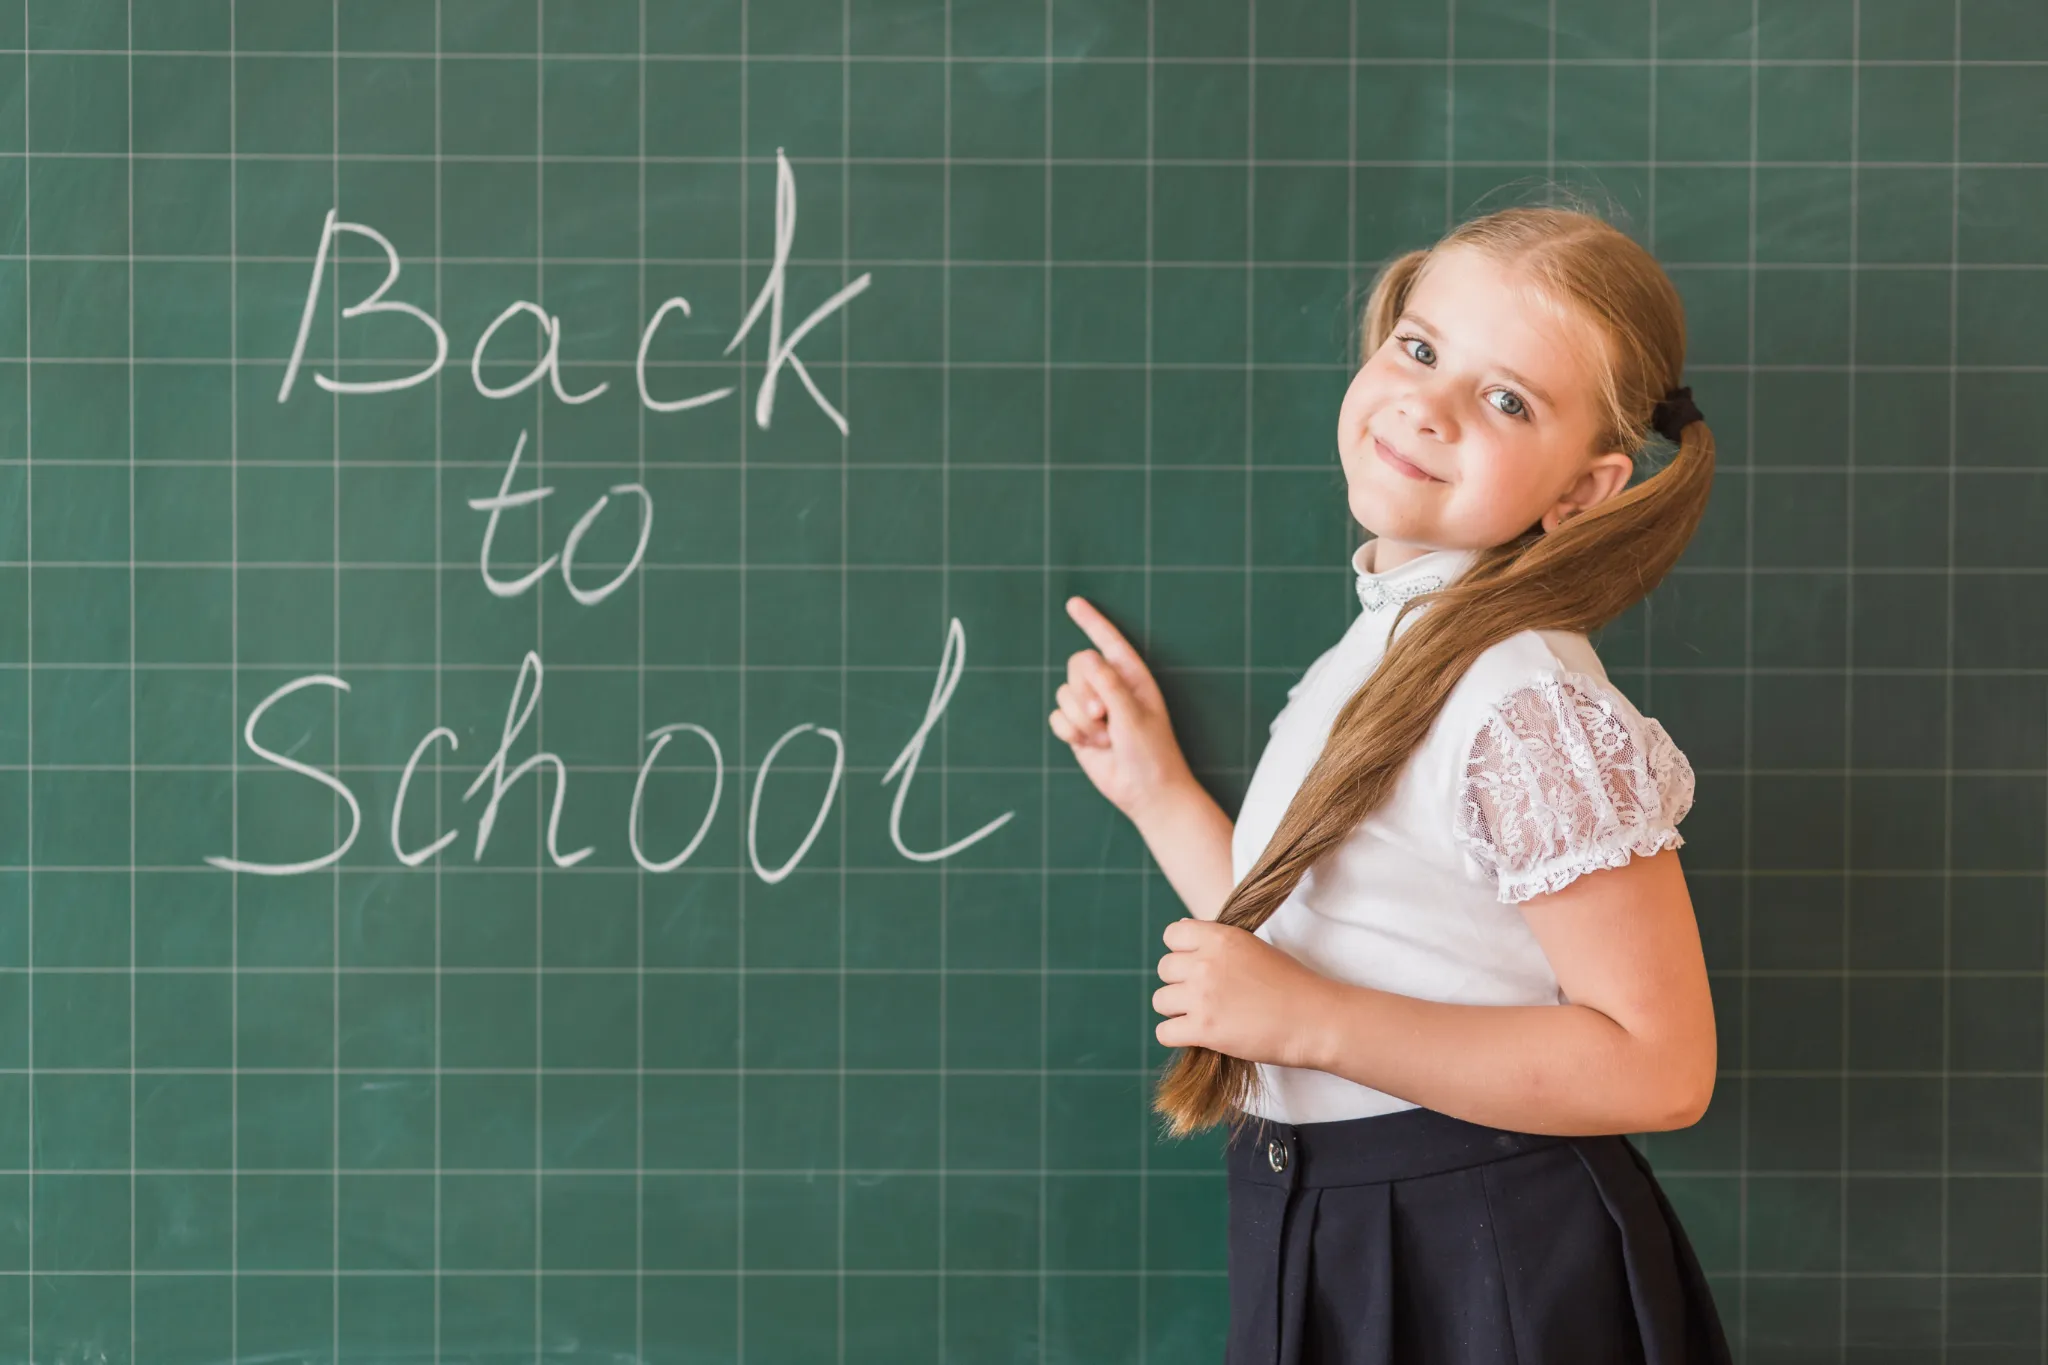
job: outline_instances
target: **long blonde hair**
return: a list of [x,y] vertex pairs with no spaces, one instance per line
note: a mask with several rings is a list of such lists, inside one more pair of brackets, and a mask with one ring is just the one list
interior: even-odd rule
[[[1387,800],[1410,757],[1429,732],[1453,686],[1484,650],[1527,629],[1591,633],[1618,617],[1654,589],[1684,551],[1707,506],[1714,466],[1713,437],[1703,420],[1685,426],[1676,452],[1661,470],[1545,533],[1538,526],[1481,553],[1453,585],[1409,600],[1396,617],[1396,636],[1376,669],[1338,712],[1324,748],[1303,780],[1261,856],[1228,896],[1217,921],[1251,931],[1272,916],[1312,866]],[[1684,310],[1678,291],[1652,256],[1617,227],[1577,209],[1518,205],[1458,225],[1433,248],[1409,252],[1387,264],[1374,282],[1361,328],[1361,363],[1382,346],[1434,252],[1454,247],[1477,250],[1526,278],[1549,305],[1585,318],[1607,342],[1597,365],[1602,426],[1594,450],[1624,450],[1641,465],[1654,406],[1679,382],[1685,358]],[[1231,1140],[1252,1116],[1246,1107],[1258,1077],[1252,1062],[1191,1046],[1169,1064],[1153,1099],[1170,1136],[1180,1137],[1229,1119]],[[1399,622],[1424,603],[1436,604],[1403,632]]]

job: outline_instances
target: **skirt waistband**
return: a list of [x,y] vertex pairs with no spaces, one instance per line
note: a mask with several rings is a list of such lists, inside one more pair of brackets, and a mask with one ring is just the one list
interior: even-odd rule
[[1414,1107],[1380,1115],[1296,1125],[1254,1116],[1228,1147],[1226,1157],[1229,1176],[1258,1184],[1289,1188],[1324,1188],[1382,1183],[1439,1174],[1534,1152],[1570,1141],[1567,1136],[1524,1133],[1481,1125],[1426,1108]]

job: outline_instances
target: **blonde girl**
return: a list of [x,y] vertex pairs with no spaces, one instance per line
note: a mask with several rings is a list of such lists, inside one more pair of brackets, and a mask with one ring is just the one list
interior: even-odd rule
[[1192,778],[1149,670],[1122,635],[1083,598],[1066,605],[1096,647],[1074,653],[1049,723],[1102,794],[1133,820],[1191,914],[1165,929],[1157,1039],[1180,1050],[1154,1097],[1174,1136],[1228,1122],[1228,1365],[1727,1362],[1730,1352],[1686,1233],[1628,1134],[1690,1126],[1708,1106],[1716,1071],[1715,1025],[1698,932],[1677,852],[1695,781],[1683,753],[1609,681],[1587,637],[1650,593],[1687,547],[1710,495],[1714,440],[1684,386],[1684,308],[1665,271],[1627,234],[1580,210],[1520,206],[1474,219],[1380,272],[1365,310],[1359,368],[1337,414],[1337,440],[1352,517],[1372,536],[1351,557],[1362,613],[1288,692],[1234,823]]

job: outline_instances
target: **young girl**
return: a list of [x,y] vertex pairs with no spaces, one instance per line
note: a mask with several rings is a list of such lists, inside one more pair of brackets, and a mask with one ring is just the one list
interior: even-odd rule
[[[1229,1365],[1725,1363],[1730,1352],[1693,1250],[1647,1163],[1623,1134],[1690,1126],[1707,1108],[1717,1066],[1714,1020],[1696,924],[1675,850],[1695,786],[1686,758],[1607,678],[1587,636],[1651,592],[1681,554],[1707,505],[1714,443],[1680,378],[1685,352],[1683,304],[1663,269],[1627,235],[1587,213],[1518,207],[1473,220],[1388,266],[1374,284],[1336,434],[1352,515],[1373,537],[1351,557],[1363,612],[1287,694],[1234,825],[1189,773],[1150,672],[1118,631],[1082,598],[1067,609],[1098,647],[1074,654],[1049,723],[1100,791],[1132,818],[1192,915],[1167,927],[1158,1041],[1182,1049],[1154,1100],[1177,1136],[1228,1120]],[[1657,473],[1632,482],[1654,432],[1677,447]]]

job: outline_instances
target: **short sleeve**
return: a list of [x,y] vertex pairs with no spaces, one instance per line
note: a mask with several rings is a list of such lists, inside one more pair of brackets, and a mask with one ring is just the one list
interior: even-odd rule
[[1296,681],[1287,688],[1282,705],[1269,722],[1269,736],[1277,732],[1280,721],[1292,705],[1297,695],[1312,682],[1329,663],[1342,645],[1342,640],[1325,650],[1316,658]]
[[1559,889],[1586,872],[1623,865],[1631,858],[1683,845],[1677,826],[1693,804],[1694,776],[1689,763],[1659,723],[1640,714],[1610,682],[1567,671],[1532,680],[1491,706],[1467,753],[1457,804],[1455,836],[1464,853],[1497,885],[1500,901],[1515,903]]

